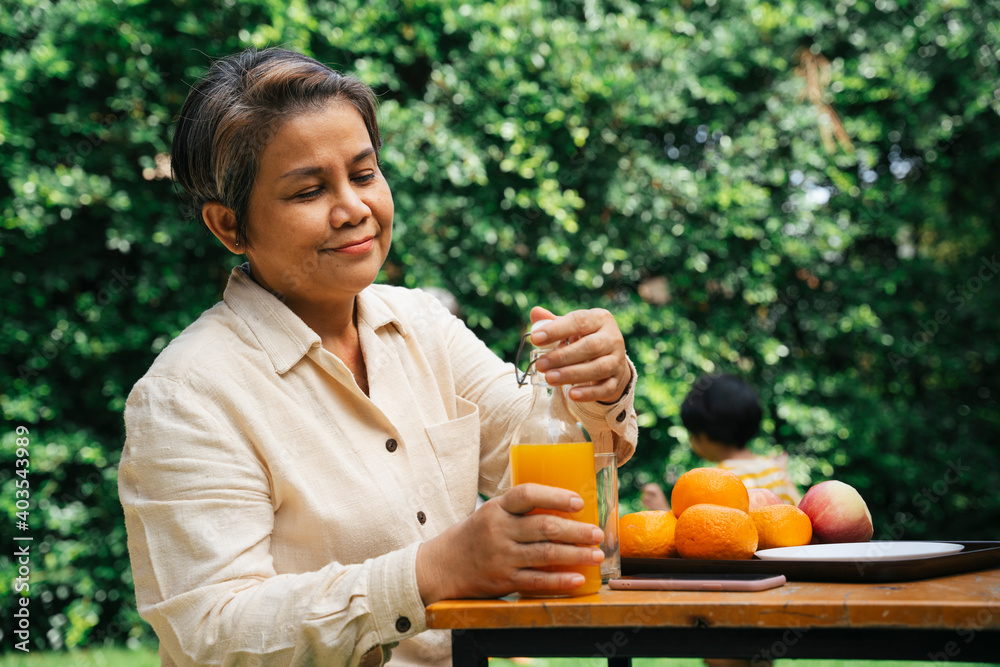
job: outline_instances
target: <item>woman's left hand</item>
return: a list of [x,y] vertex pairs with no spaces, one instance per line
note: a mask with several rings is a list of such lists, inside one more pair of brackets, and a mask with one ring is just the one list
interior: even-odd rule
[[537,371],[544,372],[547,383],[554,385],[573,385],[567,395],[576,402],[598,401],[613,403],[624,394],[631,380],[631,371],[627,361],[623,336],[614,318],[609,311],[600,308],[573,311],[560,317],[541,307],[535,306],[530,313],[532,323],[544,320],[551,321],[532,334],[531,340],[536,346],[546,344],[553,340],[564,340],[564,344],[542,356],[536,363]]

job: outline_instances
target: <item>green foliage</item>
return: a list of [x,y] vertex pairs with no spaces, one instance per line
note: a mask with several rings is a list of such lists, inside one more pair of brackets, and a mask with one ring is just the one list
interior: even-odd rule
[[161,663],[154,647],[140,646],[134,649],[113,648],[93,649],[80,649],[69,651],[50,651],[25,653],[17,652],[0,657],[0,667],[159,667]]
[[[876,538],[991,538],[1000,507],[997,439],[998,303],[996,252],[1000,27],[996,5],[965,0],[838,0],[649,3],[618,0],[459,2],[453,0],[165,2],[23,0],[0,7],[0,255],[3,261],[0,384],[4,420],[0,498],[10,526],[15,521],[14,426],[30,428],[33,645],[67,647],[150,638],[135,611],[115,471],[123,438],[121,412],[128,391],[170,339],[219,297],[233,259],[182,214],[157,156],[168,153],[172,126],[188,88],[212,58],[252,45],[296,48],[363,77],[379,91],[386,144],[382,158],[396,201],[396,240],[383,280],[410,286],[440,285],[455,294],[470,325],[499,353],[511,359],[530,307],[605,307],[615,312],[639,371],[640,451],[621,475],[625,505],[634,507],[642,481],[670,483],[695,460],[678,419],[679,404],[699,373],[738,372],[758,387],[767,408],[755,451],[788,450],[793,473],[802,485],[834,476],[860,488],[876,518]],[[0,591],[7,616],[15,564],[4,554]]]

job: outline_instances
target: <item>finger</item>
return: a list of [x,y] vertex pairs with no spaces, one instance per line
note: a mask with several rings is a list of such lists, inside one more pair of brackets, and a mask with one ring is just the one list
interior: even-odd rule
[[593,546],[581,546],[569,544],[559,544],[551,542],[540,542],[522,546],[520,560],[523,567],[538,568],[556,566],[597,565],[604,559],[604,553],[600,548]]
[[607,402],[616,401],[621,394],[618,380],[612,378],[608,379],[592,385],[574,386],[567,392],[568,397],[575,402],[587,402],[602,401]]
[[517,485],[501,496],[499,500],[502,508],[510,514],[520,515],[528,513],[535,509],[548,509],[570,513],[578,511],[583,508],[583,499],[579,494],[565,489],[532,483]]
[[[597,359],[603,356],[611,356],[616,369],[624,362],[625,356],[624,338],[612,321],[609,326],[603,327],[597,331],[575,339],[566,339],[568,343],[559,346],[540,357],[536,363],[536,367],[543,372],[553,369],[560,368]],[[544,328],[547,332],[549,327]]]
[[622,371],[622,361],[614,354],[604,354],[584,360],[543,369],[546,382],[551,385],[581,385],[598,383],[610,378],[617,380]]
[[546,371],[588,361],[614,352],[614,341],[609,337],[604,337],[599,333],[594,333],[580,338],[568,344],[562,345],[540,357],[536,364],[539,370]]
[[511,537],[517,542],[522,544],[541,543],[562,543],[570,545],[598,545],[604,540],[604,533],[599,527],[592,524],[550,514],[536,514],[521,517],[516,521],[512,530]]
[[547,309],[540,306],[534,306],[529,315],[531,323],[533,324],[539,321],[546,320],[553,320],[559,317]]
[[571,590],[584,584],[585,580],[584,575],[574,572],[547,572],[531,569],[523,569],[512,575],[511,580],[514,589],[520,591],[553,590]]
[[[570,339],[584,336],[598,331],[601,327],[605,317],[613,319],[608,311],[602,309],[575,310],[561,317],[556,317],[541,330],[532,335],[532,341],[534,345],[545,344],[553,340]],[[536,306],[542,311],[549,312]]]
[[[531,343],[537,347],[544,345],[551,340],[558,340],[558,338],[553,338],[548,334],[547,330],[558,318],[551,312],[541,307],[536,306],[532,310],[530,315],[532,323]],[[544,326],[536,326],[540,324],[544,322]]]

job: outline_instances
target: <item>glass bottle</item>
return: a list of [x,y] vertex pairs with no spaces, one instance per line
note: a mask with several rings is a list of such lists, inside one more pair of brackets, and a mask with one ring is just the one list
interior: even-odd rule
[[[524,420],[515,431],[510,452],[512,484],[535,483],[572,490],[584,499],[584,507],[576,512],[560,512],[552,510],[534,510],[533,513],[548,513],[599,526],[598,517],[594,448],[584,429],[570,410],[565,392],[561,386],[551,386],[546,382],[544,374],[535,370],[535,362],[543,355],[556,347],[557,343],[532,350],[528,375],[533,394],[531,406]],[[544,566],[542,570],[579,572],[585,579],[584,585],[570,590],[541,590],[520,592],[523,596],[544,597],[585,595],[597,592],[601,585],[601,570],[599,565],[576,565],[572,566]]]

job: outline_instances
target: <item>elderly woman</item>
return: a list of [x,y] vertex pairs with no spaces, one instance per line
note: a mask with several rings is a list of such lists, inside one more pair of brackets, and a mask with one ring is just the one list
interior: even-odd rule
[[[173,340],[131,392],[125,413],[127,436],[119,477],[139,608],[158,634],[163,665],[374,665],[441,664],[449,658],[449,635],[425,629],[424,606],[444,598],[497,596],[549,587],[569,591],[584,581],[580,574],[541,570],[541,566],[599,563],[600,529],[532,509],[579,510],[582,498],[567,490],[529,484],[506,490],[510,437],[530,403],[529,391],[518,391],[513,371],[435,300],[422,292],[373,283],[390,249],[394,202],[379,163],[380,137],[373,94],[367,86],[300,54],[269,48],[218,60],[189,94],[176,129],[172,154],[174,177],[204,223],[227,249],[247,259],[233,270],[222,300]],[[633,453],[637,432],[632,400],[634,373],[619,329],[607,310],[576,311],[560,317],[536,306],[530,319],[549,320],[532,341],[570,339],[537,364],[551,384],[565,384],[599,451],[616,451],[621,463]],[[477,491],[493,498],[476,511]]]

